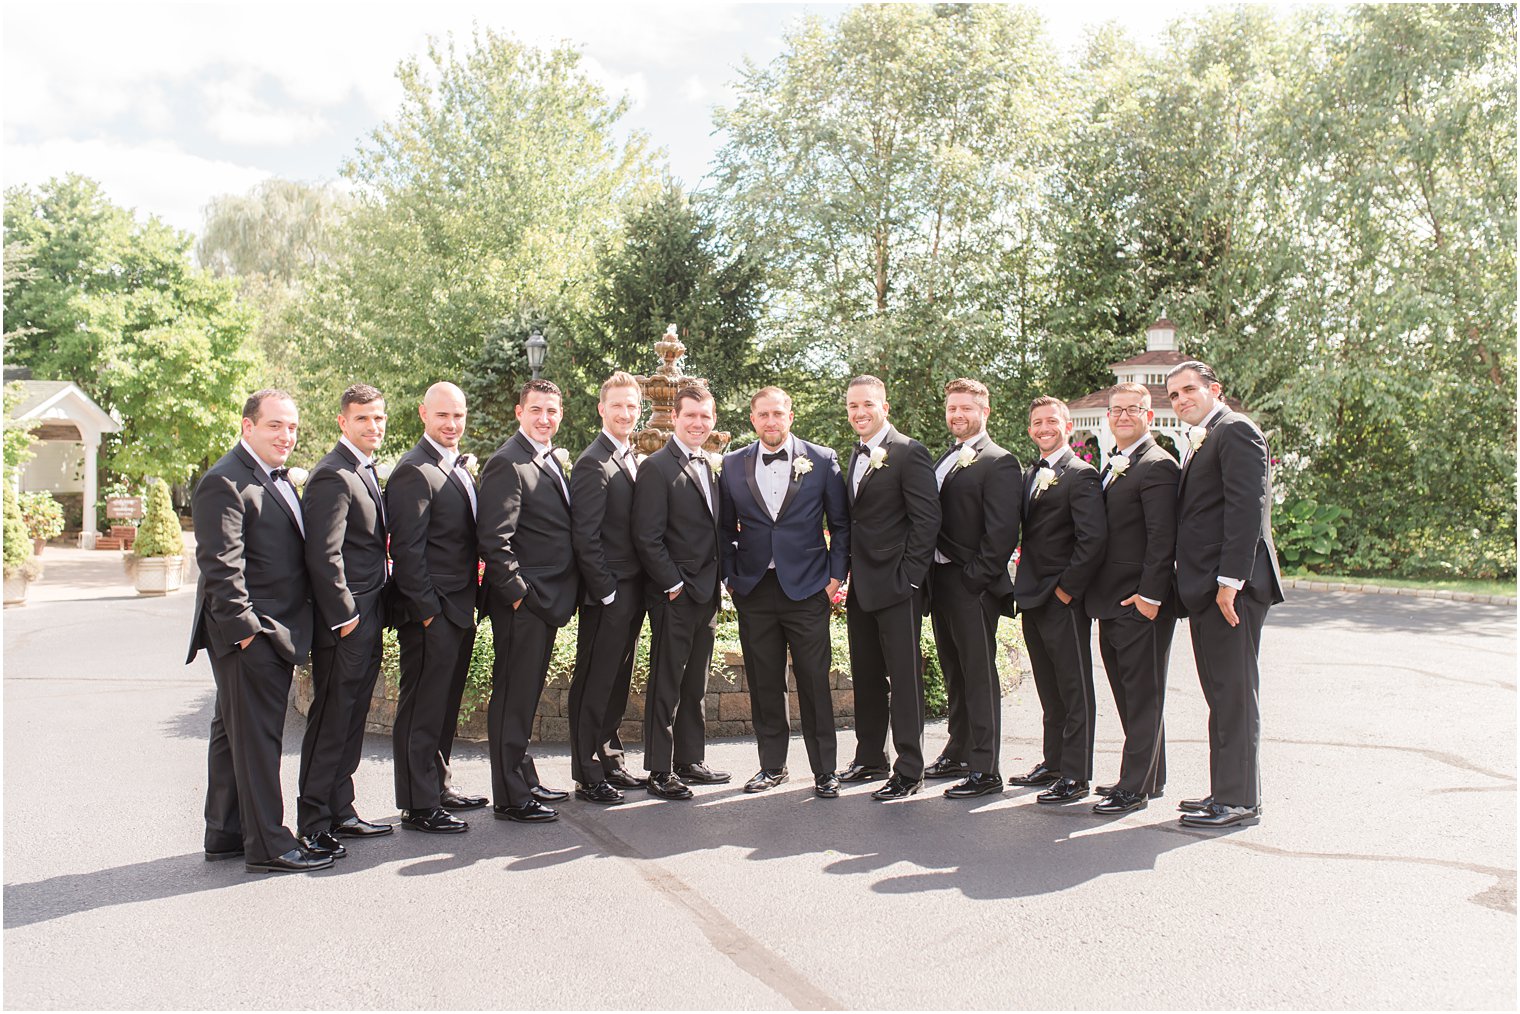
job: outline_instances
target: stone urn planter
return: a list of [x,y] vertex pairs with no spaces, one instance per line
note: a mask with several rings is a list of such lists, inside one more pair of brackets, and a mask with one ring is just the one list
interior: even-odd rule
[[8,606],[19,606],[25,604],[27,589],[31,579],[26,573],[19,570],[14,573],[6,572],[3,579],[3,605]]
[[176,591],[181,587],[184,567],[184,559],[182,555],[159,557],[142,557],[135,560],[134,586],[140,595],[150,596],[163,595]]

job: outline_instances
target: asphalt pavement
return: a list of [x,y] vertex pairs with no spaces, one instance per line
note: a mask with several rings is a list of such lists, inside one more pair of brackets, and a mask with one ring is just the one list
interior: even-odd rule
[[[1175,800],[1207,792],[1206,715],[1184,625],[1178,628],[1166,708],[1170,775],[1165,798],[1118,821],[1094,816],[1087,805],[1040,807],[1029,789],[963,802],[941,797],[942,781],[903,803],[877,804],[862,785],[829,802],[812,797],[802,742],[791,745],[793,781],[760,796],[739,790],[758,765],[752,741],[711,741],[707,759],[735,777],[683,804],[640,796],[614,809],[567,801],[556,824],[524,827],[475,810],[463,836],[396,835],[354,843],[333,869],[312,875],[248,875],[239,862],[204,863],[200,850],[206,738],[214,692],[206,659],[184,665],[193,593],[137,598],[113,554],[48,551],[49,573],[24,608],[4,610],[4,1005],[9,1008],[337,1009],[916,1008],[1507,1008],[1516,1004],[1516,617],[1514,607],[1326,592],[1299,592],[1268,615],[1262,654],[1264,819],[1259,826],[1217,835],[1179,827]],[[1002,773],[1022,772],[1038,760],[1039,706],[1029,681],[1005,702]],[[361,815],[395,822],[389,740],[371,737],[357,779]],[[1117,775],[1120,730],[1100,668],[1097,780]],[[462,790],[490,791],[485,745],[468,745],[456,765]],[[567,751],[553,744],[535,750],[546,785],[570,788]],[[290,712],[283,772],[292,821],[302,718]],[[930,759],[946,737],[940,722],[925,737]],[[840,732],[841,763],[853,752],[853,732]]]

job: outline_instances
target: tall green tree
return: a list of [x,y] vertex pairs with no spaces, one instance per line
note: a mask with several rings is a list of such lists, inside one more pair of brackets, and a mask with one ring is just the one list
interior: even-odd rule
[[727,236],[744,239],[768,268],[774,293],[761,333],[779,363],[812,391],[801,412],[812,432],[842,436],[842,382],[854,373],[872,372],[887,380],[895,415],[907,430],[941,431],[939,390],[944,381],[973,369],[997,386],[1017,382],[1018,345],[1027,338],[1014,296],[1039,287],[1036,220],[1052,138],[1062,121],[1057,98],[1062,76],[1036,15],[1026,9],[991,5],[865,5],[849,9],[833,27],[813,18],[787,38],[784,52],[767,67],[746,66],[737,85],[738,101],[716,117],[727,138],[713,169]]
[[108,469],[135,480],[154,475],[179,483],[233,440],[252,360],[245,347],[255,315],[238,300],[233,285],[191,265],[191,238],[153,218],[139,224],[128,211],[110,203],[95,182],[73,175],[32,188],[18,187],[6,192],[5,225],[8,241],[23,243],[30,251],[30,276],[15,283],[7,300],[7,326],[24,332],[7,344],[7,357],[31,367],[36,377],[72,380],[121,420],[124,429],[102,441],[103,463]]
[[[500,350],[486,350],[486,340],[518,315],[539,314],[560,320],[587,313],[597,244],[618,227],[619,209],[653,178],[642,135],[617,136],[627,102],[611,100],[579,67],[580,56],[569,47],[540,51],[483,28],[464,41],[431,39],[424,58],[407,60],[397,70],[403,98],[397,114],[367,138],[343,168],[359,199],[341,229],[339,255],[331,267],[320,268],[291,321],[311,396],[336,401],[337,392],[355,379],[375,383],[392,398],[395,445],[416,438],[421,427],[412,408],[432,381],[457,379]],[[546,375],[567,387],[585,385],[577,332],[568,328],[550,351]]]

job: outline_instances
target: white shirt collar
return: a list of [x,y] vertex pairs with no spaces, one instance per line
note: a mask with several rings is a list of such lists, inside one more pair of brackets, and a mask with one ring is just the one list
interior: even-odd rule
[[371,464],[373,459],[358,449],[346,436],[340,436],[340,443],[348,448],[353,455],[357,458],[359,466],[363,468]]
[[266,476],[270,475],[274,467],[269,464],[262,459],[245,440],[240,439],[240,443],[250,455]]
[[1069,446],[1064,445],[1048,456],[1042,453],[1040,458],[1035,459],[1037,462],[1042,460],[1046,462],[1046,467],[1054,468],[1071,449]]
[[1128,456],[1131,450],[1150,438],[1151,434],[1147,431],[1143,435],[1126,446],[1121,446],[1117,448],[1117,453],[1123,455]]
[[862,441],[866,446],[872,450],[876,449],[883,443],[891,429],[891,425],[888,421],[882,427],[874,436],[866,440]]
[[763,442],[757,439],[754,444],[757,454],[777,453],[782,450],[788,451],[788,460],[795,458],[800,453],[798,448],[796,434],[790,434],[781,446],[774,451],[770,451]]
[[957,440],[957,447],[967,447],[977,442],[985,435],[986,431],[985,426],[974,434],[964,440]]
[[425,433],[424,438],[437,450],[441,458],[441,464],[445,471],[451,471],[460,453],[457,448],[453,449],[446,448]]
[[1205,417],[1199,425],[1207,428],[1209,424],[1226,410],[1226,406],[1221,400]]
[[672,439],[677,446],[689,455],[705,455],[701,448],[694,449],[689,447],[682,441],[678,437],[672,436]]
[[534,449],[537,457],[542,457],[551,451],[552,446],[540,443],[528,435],[525,430],[521,429],[518,431],[524,438]]
[[628,450],[630,445],[626,442],[620,440],[607,429],[603,428],[602,432],[613,445],[617,455],[621,455]]

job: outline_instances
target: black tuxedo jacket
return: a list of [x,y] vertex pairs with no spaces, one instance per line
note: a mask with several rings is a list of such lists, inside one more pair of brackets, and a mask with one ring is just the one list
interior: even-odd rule
[[867,469],[857,490],[852,490],[852,476],[858,451],[853,451],[843,474],[851,514],[850,570],[850,596],[865,610],[876,611],[911,598],[914,587],[924,586],[941,524],[941,510],[931,455],[921,443],[905,436],[889,425],[880,447],[887,452],[881,468]]
[[1088,589],[1085,601],[1089,615],[1103,620],[1133,613],[1134,607],[1119,604],[1136,593],[1168,607],[1172,605],[1179,467],[1176,461],[1148,435],[1125,456],[1130,460],[1127,469],[1112,479],[1103,491],[1108,537],[1103,563]]
[[258,633],[266,634],[279,656],[294,665],[304,663],[309,656],[315,618],[304,557],[304,542],[295,513],[240,441],[208,470],[191,498],[199,573],[193,627],[186,663],[202,648],[220,657],[238,650],[238,642]]
[[[755,475],[763,448],[759,441],[726,456],[720,481],[723,573],[734,593],[746,595],[754,590],[774,558],[777,581],[789,599],[799,602],[825,589],[830,579],[844,580],[848,572],[850,528],[846,493],[837,457],[834,450],[796,438],[797,457],[787,460],[789,482],[776,518],[771,517]],[[794,464],[803,457],[813,464],[809,471],[798,473]],[[825,544],[825,526],[831,535]]]
[[[712,602],[719,590],[719,551],[717,505],[719,493],[716,480],[707,465],[686,460],[686,454],[672,436],[665,446],[641,462],[633,503],[634,542],[637,554],[656,591],[662,593],[681,582],[685,585],[682,593],[698,603]],[[711,510],[696,477],[696,469],[708,469],[714,500]]]
[[474,480],[457,468],[444,472],[439,453],[425,436],[397,462],[386,484],[385,497],[393,570],[389,596],[392,625],[418,621],[443,613],[459,627],[472,627],[479,594],[476,525],[465,484]]
[[331,644],[336,636],[332,627],[352,619],[379,602],[386,584],[386,537],[379,492],[360,474],[358,459],[341,441],[312,469],[301,498],[306,533],[305,557],[317,611],[316,639],[319,644]]
[[[1020,557],[1013,586],[1017,609],[1026,610],[1042,606],[1059,586],[1076,601],[1081,602],[1103,559],[1107,538],[1106,518],[1097,470],[1068,451],[1064,450],[1052,467],[1057,479],[1042,492],[1031,491],[1025,502]],[[1038,469],[1038,459],[1023,474],[1024,489],[1028,489]]]
[[939,492],[942,517],[936,549],[962,570],[967,587],[975,592],[986,592],[1002,598],[1014,590],[1007,565],[1020,536],[1023,472],[1016,457],[984,432],[969,445],[975,456],[969,465],[952,465]]
[[527,437],[520,431],[507,440],[489,459],[481,472],[478,538],[480,554],[485,563],[486,594],[498,597],[508,605],[518,600],[554,628],[566,624],[578,603],[580,585],[572,539],[571,506],[565,497],[570,475],[560,473],[553,464],[541,460]]
[[618,582],[636,579],[643,574],[633,542],[632,516],[635,476],[614,457],[616,447],[605,433],[600,433],[576,460],[570,478],[574,554],[585,586],[584,602],[596,605],[615,591]]
[[1220,576],[1245,580],[1244,592],[1260,601],[1273,604],[1284,600],[1271,530],[1271,494],[1268,449],[1263,435],[1247,417],[1226,409],[1207,426],[1207,437],[1181,470],[1177,516],[1176,583],[1183,614],[1198,613],[1214,607]]

